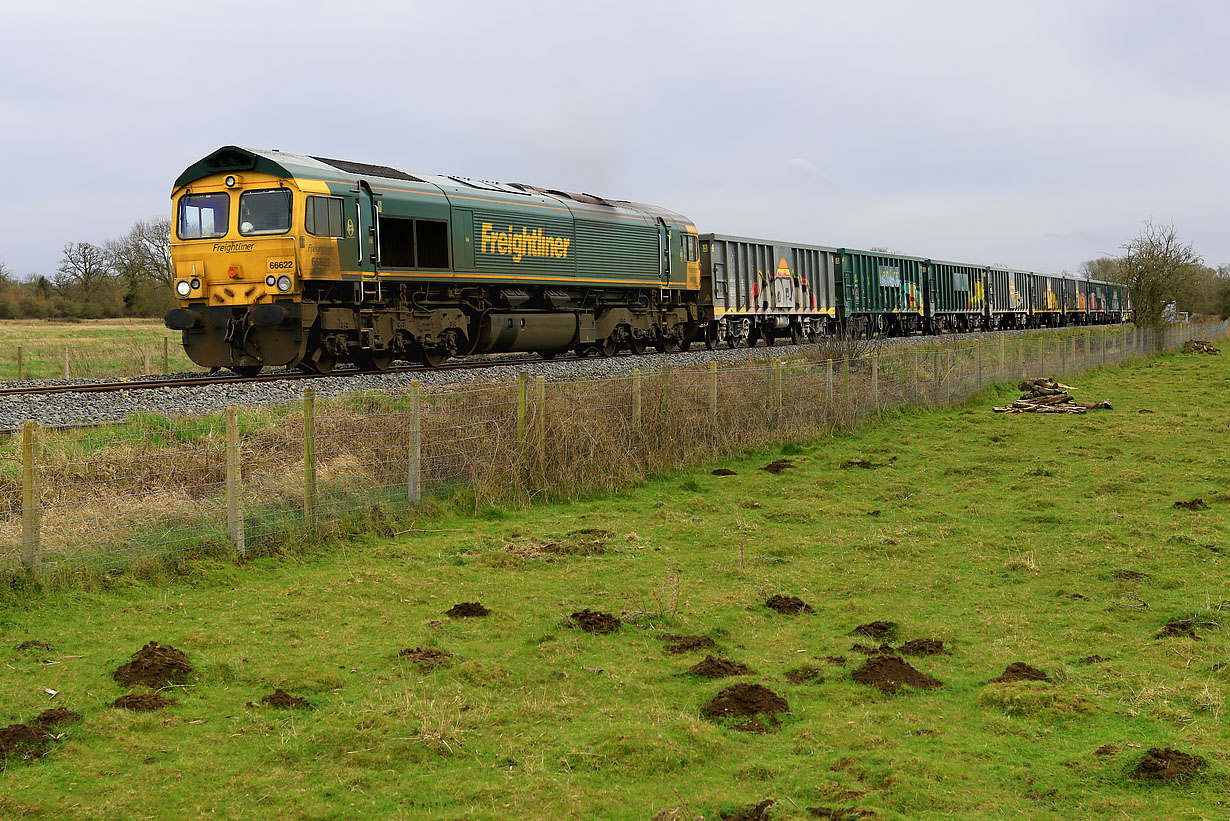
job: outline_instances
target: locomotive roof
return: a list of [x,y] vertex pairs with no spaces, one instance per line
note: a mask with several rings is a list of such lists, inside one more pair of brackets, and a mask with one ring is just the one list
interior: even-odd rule
[[398,188],[409,191],[431,189],[447,194],[469,189],[482,192],[482,196],[515,205],[541,197],[564,204],[571,208],[580,207],[587,216],[633,212],[651,220],[661,217],[668,222],[692,225],[692,221],[680,214],[654,205],[605,198],[592,194],[568,192],[520,183],[501,183],[456,176],[410,173],[389,166],[310,156],[279,151],[225,146],[190,166],[175,180],[177,190],[203,177],[219,173],[253,171],[286,178],[306,178],[353,185],[360,179],[386,180]]

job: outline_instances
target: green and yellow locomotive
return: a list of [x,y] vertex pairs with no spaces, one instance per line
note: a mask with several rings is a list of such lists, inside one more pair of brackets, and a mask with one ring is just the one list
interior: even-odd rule
[[183,332],[185,351],[199,365],[250,374],[267,365],[293,365],[325,373],[341,361],[381,370],[400,358],[434,365],[451,356],[493,352],[573,350],[611,355],[623,347],[640,353],[651,345],[667,351],[689,344],[698,335],[699,249],[695,225],[679,214],[653,206],[529,186],[405,172],[389,167],[226,146],[188,168],[174,183],[171,249],[179,306],[166,314],[166,326]]

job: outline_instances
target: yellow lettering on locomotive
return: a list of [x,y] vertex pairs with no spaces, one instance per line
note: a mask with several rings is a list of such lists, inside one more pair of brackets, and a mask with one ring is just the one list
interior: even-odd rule
[[537,229],[521,228],[519,232],[512,225],[508,225],[506,231],[495,231],[493,224],[484,222],[480,227],[480,253],[488,253],[512,257],[514,263],[520,263],[525,257],[536,258],[548,257],[562,259],[568,258],[571,238],[551,236],[542,228]]

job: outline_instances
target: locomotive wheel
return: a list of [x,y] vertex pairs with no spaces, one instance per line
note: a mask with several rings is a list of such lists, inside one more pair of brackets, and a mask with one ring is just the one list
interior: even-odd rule
[[263,365],[246,365],[244,366],[233,366],[229,368],[237,375],[243,377],[253,377],[258,375],[261,372]]
[[548,360],[553,359],[557,354],[557,352],[553,350],[541,350],[535,352],[537,356],[543,359]]
[[434,347],[421,349],[419,355],[420,360],[425,366],[433,368],[437,367],[449,358],[450,354],[446,349]]
[[643,338],[633,337],[629,343],[629,348],[632,353],[639,356],[645,354],[647,350],[647,345]]
[[596,345],[596,349],[599,355],[603,357],[612,357],[616,354],[618,347],[616,340],[611,336]]
[[713,350],[717,348],[718,344],[716,329],[710,328],[706,328],[704,332],[704,345],[706,350]]
[[296,366],[301,370],[310,373],[327,374],[333,371],[337,361],[335,357],[328,355],[322,355],[314,360],[304,360]]
[[801,328],[797,325],[792,323],[790,331],[791,341],[792,344],[797,345],[802,344],[803,340],[803,334]]
[[359,369],[368,370],[383,371],[388,370],[393,360],[393,353],[384,350],[380,351],[363,350],[356,353],[354,360]]

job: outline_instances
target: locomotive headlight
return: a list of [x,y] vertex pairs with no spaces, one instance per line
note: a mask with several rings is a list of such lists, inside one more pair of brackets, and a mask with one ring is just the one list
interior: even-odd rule
[[276,281],[276,286],[279,291],[284,292],[289,292],[292,287],[292,282],[290,277],[286,275],[280,275]]
[[239,183],[241,179],[234,175],[229,175],[225,178],[224,182],[227,188],[235,188]]
[[196,290],[201,287],[201,282],[199,278],[193,278],[190,283],[191,289]]
[[181,297],[186,298],[190,293],[192,289],[190,283],[186,280],[179,280],[176,284],[176,293]]
[[266,279],[266,283],[268,287],[274,287],[276,280],[275,276],[269,275]]

